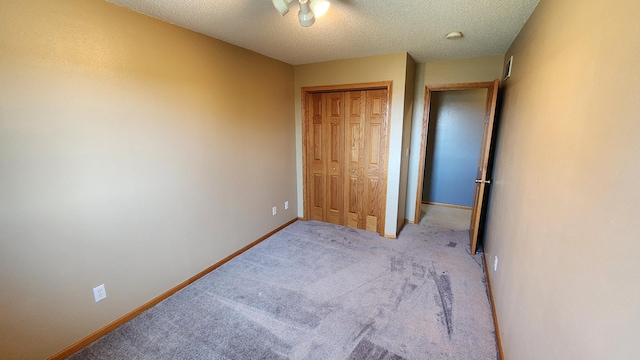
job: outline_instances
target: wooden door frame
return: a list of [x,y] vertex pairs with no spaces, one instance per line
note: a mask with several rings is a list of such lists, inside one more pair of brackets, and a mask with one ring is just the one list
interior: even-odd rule
[[430,119],[432,92],[448,91],[453,90],[461,90],[478,89],[487,88],[487,105],[491,98],[491,89],[493,88],[494,82],[490,82],[458,83],[454,84],[434,85],[425,86],[425,90],[424,111],[422,125],[422,130],[420,148],[420,157],[416,197],[415,213],[414,218],[414,223],[419,223],[420,219],[421,211],[420,209],[423,192],[424,172],[426,156],[427,138]]
[[314,93],[337,92],[372,90],[378,90],[383,89],[387,90],[387,111],[385,119],[385,124],[387,133],[385,146],[386,158],[384,169],[382,188],[384,192],[384,196],[382,196],[381,211],[380,215],[382,226],[379,227],[378,232],[383,237],[386,224],[387,181],[388,176],[389,154],[390,130],[390,118],[392,102],[392,81],[382,81],[378,82],[349,84],[306,87],[301,87],[301,103],[302,147],[302,164],[303,196],[303,220],[308,221],[310,211],[307,191],[308,185],[307,162],[307,145],[308,125],[309,119],[307,105],[307,96]]

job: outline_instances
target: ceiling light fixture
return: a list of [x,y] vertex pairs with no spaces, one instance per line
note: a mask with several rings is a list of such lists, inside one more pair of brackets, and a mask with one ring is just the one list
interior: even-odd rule
[[289,11],[289,5],[294,1],[292,0],[272,0],[272,2],[274,6],[280,14],[282,16],[286,15]]
[[451,40],[455,40],[460,39],[463,37],[463,33],[459,31],[452,31],[454,32],[450,32],[446,35],[446,39]]
[[[315,20],[323,15],[328,11],[330,4],[328,0],[298,0],[300,6],[300,10],[298,14],[299,21],[302,26],[308,27],[314,24]],[[295,0],[272,0],[273,5],[280,14],[282,16],[286,15],[289,11],[289,6]]]
[[315,17],[310,7],[309,0],[299,0],[300,5],[300,9],[298,15],[300,24],[304,27],[308,27],[314,24],[315,20]]
[[330,2],[327,0],[310,0],[311,5],[311,9],[317,19],[323,16],[327,12],[330,7]]

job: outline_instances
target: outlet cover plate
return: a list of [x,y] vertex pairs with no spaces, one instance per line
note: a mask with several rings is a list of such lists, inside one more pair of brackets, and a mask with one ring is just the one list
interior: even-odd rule
[[107,297],[106,292],[105,285],[103,284],[97,287],[93,288],[94,298],[95,298],[95,302],[98,302],[106,298]]

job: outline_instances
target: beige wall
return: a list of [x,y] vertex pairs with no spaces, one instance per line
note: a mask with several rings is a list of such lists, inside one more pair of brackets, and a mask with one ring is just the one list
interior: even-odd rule
[[637,231],[640,214],[640,85],[640,48],[637,38],[640,27],[640,1],[622,0],[614,4],[603,0],[582,1],[576,0],[556,1],[542,0],[506,55],[514,55],[512,77],[505,83],[503,108],[489,212],[487,258],[491,265],[496,255],[499,259],[498,270],[490,272],[506,359],[637,359],[640,355],[640,239]]
[[466,59],[423,63],[417,65],[416,74],[413,114],[413,122],[411,132],[411,138],[405,218],[410,221],[414,221],[418,184],[417,184],[419,173],[422,128],[425,103],[424,105],[425,86],[434,85],[492,81],[502,76],[504,55],[499,55]]
[[[0,359],[34,359],[47,357],[100,328],[296,216],[295,130],[293,104],[293,67],[99,0],[25,0],[0,2],[0,250]],[[92,288],[104,282],[109,298],[99,303],[93,301]],[[273,206],[278,205],[278,215],[270,215]],[[291,204],[289,210],[282,209],[285,200]]]
[[411,138],[411,130],[415,92],[416,64],[414,60],[409,56],[407,58],[405,91],[404,114],[404,119],[402,143],[402,159],[400,175],[400,188],[398,205],[397,228],[401,229],[405,221],[405,213],[407,196],[407,192],[409,165],[409,154]]
[[494,55],[467,59],[463,59],[447,61],[429,62],[424,65],[425,69],[424,74],[424,85],[436,85],[475,82],[482,82],[491,81],[501,77],[503,69],[502,67],[503,63],[504,55]]
[[400,173],[403,154],[402,150],[402,142],[404,122],[405,86],[407,71],[408,57],[407,53],[393,54],[294,66],[295,87],[294,85],[295,102],[297,165],[298,200],[298,216],[303,217],[302,160],[301,89],[305,87],[346,84],[352,84],[385,81],[393,81],[390,112],[390,128],[387,188],[385,235],[390,236],[395,236],[397,228],[398,209],[400,186]]

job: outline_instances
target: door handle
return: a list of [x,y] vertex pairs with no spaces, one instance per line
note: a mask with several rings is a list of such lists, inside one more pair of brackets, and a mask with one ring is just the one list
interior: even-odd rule
[[489,180],[484,180],[484,181],[480,179],[476,179],[475,182],[476,183],[492,184],[491,183],[491,181]]

